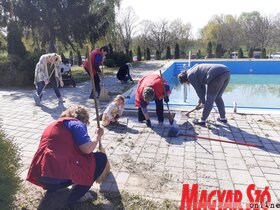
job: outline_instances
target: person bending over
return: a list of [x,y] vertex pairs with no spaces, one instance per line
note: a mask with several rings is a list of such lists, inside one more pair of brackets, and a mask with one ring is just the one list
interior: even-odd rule
[[[135,98],[135,106],[138,107],[138,121],[142,123],[145,119],[146,121],[146,125],[151,128],[151,123],[147,107],[151,101],[155,100],[156,108],[156,112],[159,124],[162,125],[164,120],[163,111],[163,98],[165,102],[169,102],[168,93],[170,93],[170,88],[166,81],[164,79],[164,86],[163,88],[162,78],[157,74],[150,74],[152,75],[145,76],[139,80]],[[165,98],[164,89],[166,93],[167,93]]]
[[130,70],[132,67],[133,66],[129,63],[127,63],[121,66],[120,67],[117,73],[117,79],[121,81],[122,84],[126,83],[129,79],[133,84],[134,82],[130,74]]
[[193,67],[189,70],[181,72],[178,77],[180,83],[184,83],[191,84],[194,88],[199,98],[198,105],[195,107],[198,109],[203,108],[202,116],[201,119],[194,121],[194,124],[199,125],[205,126],[206,119],[207,119],[213,107],[214,101],[217,106],[220,116],[217,120],[223,123],[227,123],[225,108],[224,102],[222,96],[230,80],[230,71],[225,65],[219,64],[198,64]]

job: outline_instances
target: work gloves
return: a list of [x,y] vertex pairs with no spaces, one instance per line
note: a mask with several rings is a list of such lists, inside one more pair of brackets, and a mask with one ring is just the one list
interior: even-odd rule
[[167,96],[164,97],[164,102],[167,103],[169,102],[169,97]]
[[147,122],[146,123],[147,127],[151,127],[152,126],[151,123],[150,119],[145,121]]
[[195,108],[196,110],[200,110],[200,109],[204,108],[204,104],[200,103],[198,103],[198,104]]

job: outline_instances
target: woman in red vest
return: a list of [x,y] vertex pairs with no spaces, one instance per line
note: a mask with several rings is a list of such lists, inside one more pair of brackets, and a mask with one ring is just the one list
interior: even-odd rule
[[[144,122],[142,121],[146,120],[146,125],[151,128],[151,123],[147,107],[151,101],[155,100],[156,108],[156,112],[158,119],[159,124],[162,125],[164,120],[163,111],[163,98],[165,102],[169,102],[168,93],[170,93],[170,88],[164,79],[164,88],[162,82],[162,78],[157,74],[150,74],[152,75],[145,76],[139,80],[135,98],[135,106],[138,107],[138,118],[139,122]],[[167,95],[164,99],[164,89],[167,94]]]
[[44,131],[37,151],[32,160],[27,176],[27,180],[34,184],[43,187],[49,193],[55,192],[59,189],[73,185],[67,200],[69,205],[70,204],[88,199],[93,197],[88,191],[94,182],[102,173],[105,168],[107,162],[107,158],[105,154],[98,152],[93,153],[93,152],[102,136],[104,132],[102,128],[96,130],[95,134],[91,140],[87,132],[87,126],[89,123],[89,113],[84,107],[80,106],[75,107],[69,108],[62,113],[59,119],[50,124]]
[[[92,68],[92,72],[94,77],[95,87],[95,89],[97,93],[97,97],[101,96],[100,95],[101,88],[100,87],[100,78],[98,74],[99,73],[101,73],[100,66],[101,65],[103,61],[103,57],[106,56],[109,50],[108,46],[104,46],[99,49],[100,48],[98,48],[92,51],[90,54]],[[85,59],[83,66],[86,71],[88,74],[90,76],[89,68],[90,70],[88,59]],[[91,91],[90,99],[93,99],[93,91]]]

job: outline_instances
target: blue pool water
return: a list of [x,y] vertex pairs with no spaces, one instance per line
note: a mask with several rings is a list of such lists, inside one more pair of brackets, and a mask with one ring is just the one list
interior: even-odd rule
[[[267,108],[280,109],[280,75],[266,75],[258,74],[254,75],[246,74],[232,74],[230,83],[226,89],[223,95],[224,102],[227,107],[232,107],[235,100],[238,107],[251,108]],[[191,85],[186,85],[178,84],[175,77],[171,83],[173,87],[171,96],[170,97],[170,104],[179,105],[197,105],[198,98],[195,91]]]

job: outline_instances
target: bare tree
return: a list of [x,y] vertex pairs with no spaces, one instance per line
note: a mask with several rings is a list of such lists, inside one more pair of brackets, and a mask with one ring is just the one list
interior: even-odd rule
[[174,47],[177,42],[179,44],[181,52],[185,52],[187,48],[189,39],[190,39],[191,35],[191,24],[189,23],[184,24],[181,19],[175,19],[175,20],[171,22],[169,27],[170,35],[170,45]]
[[271,40],[272,36],[272,32],[274,27],[272,21],[267,17],[262,17],[259,12],[254,12],[250,13],[245,13],[241,14],[240,18],[239,18],[241,26],[243,33],[243,39],[247,39],[247,45],[251,47],[255,47],[264,48],[268,46]]
[[117,17],[117,25],[116,23],[117,28],[121,41],[126,53],[128,54],[129,53],[129,49],[132,41],[132,37],[133,37],[135,33],[136,23],[138,21],[138,17],[136,15],[134,11],[131,7],[129,7],[125,9],[120,11]]
[[161,53],[164,51],[170,40],[170,35],[168,21],[163,19],[157,22],[155,22],[152,24],[151,33],[151,38],[155,49],[159,52],[159,56],[161,56]]

